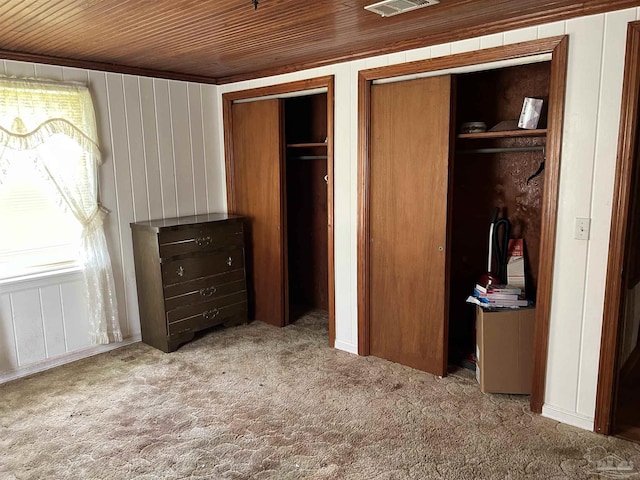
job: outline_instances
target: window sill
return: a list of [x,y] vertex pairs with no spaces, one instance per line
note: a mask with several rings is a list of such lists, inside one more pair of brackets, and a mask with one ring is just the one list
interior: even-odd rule
[[76,281],[82,279],[82,268],[76,265],[64,268],[53,270],[34,273],[16,277],[0,279],[0,294],[10,293],[18,291],[32,289]]

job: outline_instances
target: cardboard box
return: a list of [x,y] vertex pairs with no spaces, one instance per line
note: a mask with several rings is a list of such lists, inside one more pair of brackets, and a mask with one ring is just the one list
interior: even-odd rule
[[533,343],[535,320],[535,308],[526,308],[502,310],[485,310],[477,305],[476,310],[476,354],[477,358],[476,377],[483,393],[531,394],[533,362]]

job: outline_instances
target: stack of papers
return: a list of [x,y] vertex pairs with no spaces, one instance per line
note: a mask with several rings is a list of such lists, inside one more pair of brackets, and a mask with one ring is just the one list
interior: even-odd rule
[[477,284],[474,289],[474,295],[467,298],[467,303],[475,304],[483,307],[496,308],[513,308],[526,307],[531,304],[525,297],[522,288],[512,285],[491,285],[487,287]]

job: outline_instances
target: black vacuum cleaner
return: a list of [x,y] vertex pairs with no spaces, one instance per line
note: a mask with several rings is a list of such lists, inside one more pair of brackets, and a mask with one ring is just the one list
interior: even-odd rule
[[[499,218],[500,210],[497,206],[493,212],[489,229],[488,258],[486,273],[482,275],[478,283],[486,287],[498,284],[507,284],[507,278],[508,244],[511,232],[511,222],[506,218]],[[493,258],[495,257],[496,268],[493,270]]]

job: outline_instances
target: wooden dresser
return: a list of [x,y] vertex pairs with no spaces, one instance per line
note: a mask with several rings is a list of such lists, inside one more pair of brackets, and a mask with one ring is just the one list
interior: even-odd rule
[[179,345],[192,339],[196,332],[220,324],[230,325],[247,322],[247,296],[244,253],[243,217],[216,213],[131,223],[142,338],[143,342],[166,352],[173,352]]

